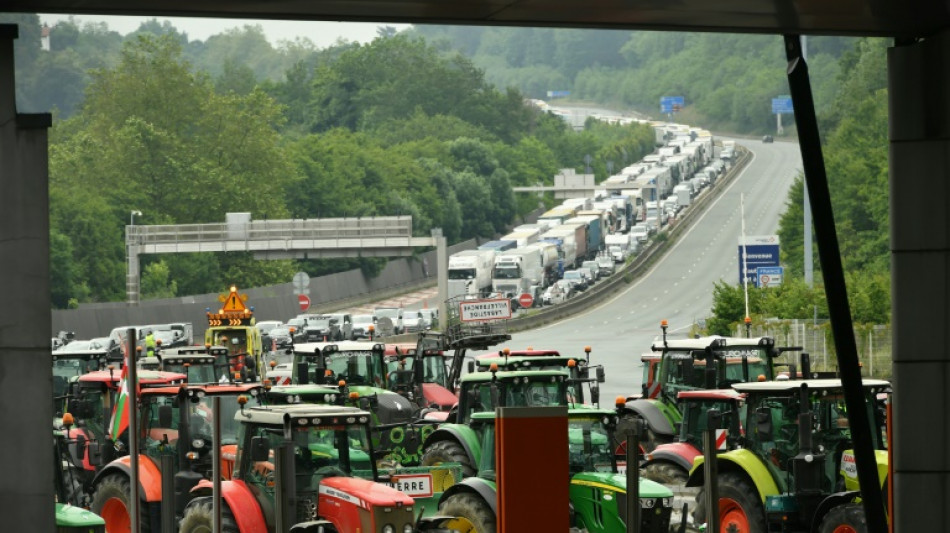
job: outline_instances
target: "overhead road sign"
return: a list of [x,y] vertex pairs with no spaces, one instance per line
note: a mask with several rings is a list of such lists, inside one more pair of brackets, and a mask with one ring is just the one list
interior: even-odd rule
[[772,114],[790,114],[794,113],[793,105],[791,97],[781,97],[777,98],[772,98]]
[[671,113],[681,111],[685,104],[685,98],[682,96],[665,96],[660,98],[661,113]]

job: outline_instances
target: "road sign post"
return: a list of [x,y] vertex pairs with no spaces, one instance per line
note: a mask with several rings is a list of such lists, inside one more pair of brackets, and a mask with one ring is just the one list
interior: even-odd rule
[[297,300],[301,311],[307,311],[311,305],[311,301],[309,297],[305,294],[297,294]]

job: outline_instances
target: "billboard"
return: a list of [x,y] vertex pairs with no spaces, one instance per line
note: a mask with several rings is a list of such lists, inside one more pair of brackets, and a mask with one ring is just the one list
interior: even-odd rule
[[[742,284],[744,267],[748,267],[747,276],[750,283],[758,287],[760,282],[757,271],[759,267],[779,267],[779,237],[775,235],[760,235],[756,236],[747,236],[738,240],[738,261],[739,283]],[[744,252],[746,254],[745,261],[742,260]]]

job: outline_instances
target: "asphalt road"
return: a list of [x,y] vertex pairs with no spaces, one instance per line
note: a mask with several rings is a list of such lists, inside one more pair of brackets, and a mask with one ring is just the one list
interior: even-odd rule
[[684,336],[694,322],[710,315],[713,283],[720,280],[738,284],[738,239],[741,233],[740,196],[744,197],[746,235],[766,235],[776,233],[789,188],[802,166],[799,148],[796,143],[777,142],[770,144],[745,140],[738,142],[754,153],[753,161],[727,187],[669,252],[636,282],[619,293],[608,296],[604,302],[584,313],[542,328],[514,334],[509,347],[520,349],[527,347],[557,349],[561,352],[582,355],[584,346],[592,346],[591,363],[605,365],[607,380],[601,388],[601,404],[612,405],[614,397],[639,392],[642,370],[640,355],[650,351],[651,344],[660,334],[661,319],[668,319],[670,331]]

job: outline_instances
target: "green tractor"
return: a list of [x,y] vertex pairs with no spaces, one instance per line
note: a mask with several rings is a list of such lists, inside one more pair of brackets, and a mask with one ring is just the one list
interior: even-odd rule
[[[857,474],[848,420],[857,416],[867,417],[872,430],[879,477],[886,487],[887,462],[885,418],[877,398],[889,389],[889,382],[869,379],[862,381],[866,398],[864,413],[847,413],[841,381],[837,379],[811,379],[735,384],[733,388],[746,395],[745,435],[739,448],[718,455],[719,530],[725,532],[841,533],[866,531],[867,527],[859,498]],[[705,476],[701,457],[696,460],[686,486],[703,486]],[[697,523],[706,522],[705,494],[701,489],[693,519]]]
[[724,389],[733,384],[759,380],[773,380],[775,375],[773,359],[784,351],[795,350],[775,347],[774,339],[769,337],[749,338],[732,338],[715,336],[692,339],[666,339],[664,325],[664,339],[651,347],[656,352],[661,352],[657,380],[653,383],[659,386],[655,397],[650,396],[628,399],[620,422],[623,429],[632,418],[644,419],[646,430],[642,445],[645,451],[650,452],[660,444],[674,442],[677,432],[677,425],[682,422],[682,406],[677,394],[682,391],[706,389]]
[[569,374],[562,370],[523,370],[502,372],[495,369],[490,372],[479,372],[467,374],[461,378],[458,408],[450,414],[447,423],[440,425],[424,442],[421,465],[428,466],[446,463],[460,463],[465,476],[475,476],[482,455],[480,439],[470,424],[473,414],[486,411],[494,412],[496,407],[530,407],[569,406],[568,390]]
[[103,533],[105,529],[105,521],[99,516],[84,508],[85,501],[81,480],[75,478],[76,470],[69,465],[68,445],[75,440],[70,431],[72,424],[67,418],[68,425],[62,430],[54,430],[54,467],[55,512],[56,531],[64,533]]
[[[619,472],[612,442],[618,416],[614,411],[605,409],[569,409],[568,416],[570,485],[569,489],[571,526],[591,533],[624,532],[626,515],[626,477]],[[495,533],[497,520],[497,486],[495,474],[495,412],[478,412],[470,416],[470,427],[482,450],[477,474],[454,485],[444,492],[439,503],[439,516],[453,518],[446,523],[446,528],[475,533]],[[669,533],[673,496],[672,490],[650,480],[641,479],[639,483],[640,513],[641,519],[639,531],[643,533]]]
[[[587,346],[583,357],[564,355],[557,351],[548,349],[540,350],[529,347],[525,350],[512,350],[505,348],[497,352],[491,352],[477,356],[474,361],[469,361],[468,372],[488,371],[493,363],[500,370],[563,370],[569,372],[569,384],[568,389],[569,399],[578,407],[597,402],[591,398],[599,395],[599,384],[605,382],[605,375],[603,365],[590,365],[590,356],[591,348]],[[584,384],[589,384],[590,393],[585,393]],[[590,377],[591,368],[595,369],[595,378]]]

